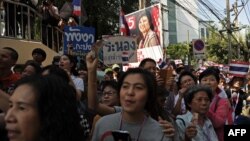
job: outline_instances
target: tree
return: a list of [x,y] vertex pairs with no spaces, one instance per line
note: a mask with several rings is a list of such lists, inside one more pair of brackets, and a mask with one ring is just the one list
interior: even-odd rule
[[[102,35],[111,35],[118,34],[119,32],[119,19],[120,1],[118,0],[104,0],[106,1],[100,0],[93,0],[91,1],[83,1],[84,6],[86,10],[88,16],[88,20],[83,24],[86,26],[90,26],[95,28],[96,30],[96,39],[100,39]],[[123,0],[123,8],[125,13],[129,13],[137,10],[138,4],[137,2],[129,0]]]
[[166,52],[172,59],[180,59],[184,60],[187,55],[189,55],[190,51],[189,52],[190,48],[189,45],[185,43],[179,43],[175,44],[172,44],[167,47]]

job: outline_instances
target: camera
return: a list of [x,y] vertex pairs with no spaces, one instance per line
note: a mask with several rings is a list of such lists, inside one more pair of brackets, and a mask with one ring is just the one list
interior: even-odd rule
[[48,0],[44,0],[46,1],[43,1],[43,5],[45,6],[49,6],[50,5]]

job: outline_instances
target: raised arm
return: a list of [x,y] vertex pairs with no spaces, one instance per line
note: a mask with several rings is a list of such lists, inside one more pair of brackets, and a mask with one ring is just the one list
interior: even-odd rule
[[87,54],[86,59],[87,66],[88,72],[88,108],[97,112],[98,114],[103,115],[111,114],[115,112],[115,109],[112,107],[107,106],[98,102],[97,93],[97,68],[98,60],[97,56],[98,48],[102,47],[102,41],[97,41],[97,43],[93,45],[92,50],[92,51]]

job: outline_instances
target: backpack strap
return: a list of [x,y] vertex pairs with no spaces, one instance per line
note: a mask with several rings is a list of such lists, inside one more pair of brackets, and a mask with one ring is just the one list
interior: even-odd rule
[[182,118],[176,118],[176,120],[181,120],[184,126],[186,127],[185,122]]

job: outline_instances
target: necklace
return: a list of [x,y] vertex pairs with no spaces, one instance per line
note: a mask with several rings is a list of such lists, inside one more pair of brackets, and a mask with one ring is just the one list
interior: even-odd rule
[[[139,141],[142,129],[144,125],[146,120],[147,120],[148,117],[146,116],[145,115],[142,123],[140,126],[140,127],[137,137],[136,141]],[[120,123],[119,130],[122,130],[123,122],[123,115],[121,111],[121,114]]]

